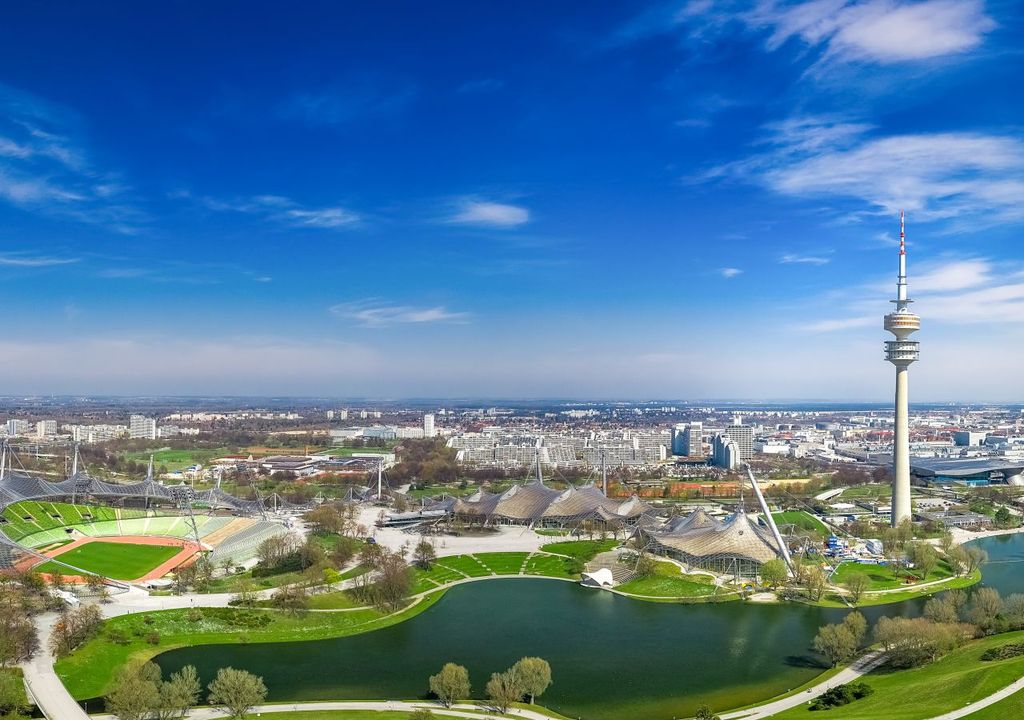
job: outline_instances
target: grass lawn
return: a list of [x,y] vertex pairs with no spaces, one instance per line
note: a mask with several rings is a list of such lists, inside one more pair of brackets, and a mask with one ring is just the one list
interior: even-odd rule
[[154,464],[157,469],[164,465],[168,471],[178,471],[195,464],[206,465],[210,461],[230,454],[227,447],[214,448],[176,449],[166,448],[150,451],[130,452],[122,453],[124,459],[148,464],[150,455],[153,456]]
[[[914,570],[901,569],[899,577],[893,575],[892,566],[850,562],[841,563],[836,572],[830,579],[831,584],[842,585],[849,576],[857,572],[863,572],[867,574],[870,580],[869,591],[907,587],[913,583],[907,583],[907,573],[914,573]],[[946,560],[941,560],[925,580],[917,580],[914,582],[929,582],[953,577],[953,573]]]
[[[106,621],[99,635],[56,663],[56,672],[71,694],[79,700],[106,694],[119,668],[130,662],[143,662],[162,652],[179,647],[210,644],[312,640],[347,636],[375,630],[404,621],[431,607],[444,593],[438,592],[422,599],[398,613],[385,615],[373,609],[334,613],[308,613],[297,616],[271,610],[248,610],[233,608],[203,608],[199,620],[189,620],[190,609],[172,610],[125,615]],[[151,634],[159,635],[159,644],[153,645],[145,640]]]
[[535,555],[526,561],[525,574],[530,575],[542,575],[566,578],[578,578],[578,573],[573,572],[571,566],[574,561],[572,559],[559,556],[549,555]]
[[819,519],[813,515],[804,511],[788,511],[773,513],[772,516],[777,525],[794,525],[798,528],[813,532],[823,537],[829,536],[831,532],[827,526]]
[[619,545],[619,541],[614,539],[604,540],[584,540],[549,543],[542,546],[541,550],[545,552],[570,556],[586,562],[592,559],[599,553],[609,551]]
[[[173,557],[181,551],[181,547],[173,546],[141,545],[95,541],[71,550],[58,556],[59,561],[81,569],[118,580],[133,580],[139,578]],[[51,561],[37,567],[37,571],[54,574],[70,574],[69,570]]]
[[[855,701],[846,706],[830,709],[827,713],[812,713],[805,707],[793,708],[774,717],[781,719],[806,718],[810,720],[824,714],[831,720],[915,720],[936,716],[963,706],[987,696],[1006,686],[1024,674],[1024,656],[998,661],[982,662],[979,658],[983,651],[989,648],[1024,639],[1024,632],[1013,632],[985,638],[968,644],[934,663],[915,669],[899,671],[875,671],[861,678],[875,690],[869,697]],[[1016,716],[1008,714],[998,717],[1007,718]]]
[[309,596],[309,607],[312,609],[348,609],[367,606],[366,604],[355,599],[350,595],[348,591],[336,591],[338,592],[322,593]]
[[470,577],[481,577],[490,575],[491,571],[472,555],[459,555],[439,558],[437,563],[456,571],[464,574]]
[[498,575],[519,574],[523,563],[530,553],[522,552],[497,552],[495,553],[476,553],[475,557],[493,572]]
[[689,575],[683,574],[680,568],[672,563],[658,562],[655,567],[655,574],[651,577],[632,580],[617,587],[620,592],[645,596],[666,597],[698,597],[714,595],[717,590],[710,577],[702,575]]
[[[928,597],[937,593],[953,589],[965,588],[980,582],[982,575],[979,569],[972,574],[960,577],[951,577],[940,584],[922,587],[913,585],[903,586],[908,589],[896,591],[867,593],[863,595],[857,607],[863,607],[896,603],[919,597]],[[821,601],[813,604],[825,607],[849,607],[835,593],[827,593]]]
[[1024,717],[1024,691],[1020,691],[1010,696],[979,711],[966,716],[967,720],[1006,720],[1009,718],[1017,718]]

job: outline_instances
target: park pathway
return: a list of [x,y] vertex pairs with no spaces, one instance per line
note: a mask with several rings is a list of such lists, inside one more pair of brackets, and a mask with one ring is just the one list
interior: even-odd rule
[[865,655],[827,680],[815,685],[803,692],[788,696],[750,708],[720,714],[721,720],[756,720],[769,717],[789,709],[803,705],[832,687],[851,682],[881,665],[885,659],[880,651],[875,651]]
[[[278,704],[268,704],[256,707],[250,715],[258,716],[263,713],[278,713],[312,711],[336,711],[341,710],[362,711],[402,711],[409,712],[422,708],[428,708],[439,717],[449,717],[470,718],[477,720],[492,718],[518,717],[527,720],[552,720],[551,716],[524,708],[510,708],[506,714],[492,713],[479,705],[457,704],[449,709],[433,703],[419,703],[400,701],[347,701],[343,702],[313,702]],[[226,716],[223,710],[212,708],[199,708],[190,712],[187,717],[191,720],[225,720]],[[93,720],[117,720],[111,715],[93,715]]]

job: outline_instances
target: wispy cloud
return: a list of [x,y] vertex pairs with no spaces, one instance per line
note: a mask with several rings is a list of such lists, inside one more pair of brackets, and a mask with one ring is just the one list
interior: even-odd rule
[[465,82],[459,87],[458,92],[464,94],[472,94],[496,92],[504,87],[504,81],[494,78],[483,78]]
[[787,253],[780,257],[779,262],[783,264],[797,264],[820,265],[828,264],[831,260],[831,258],[823,256],[804,255],[792,253]]
[[727,279],[731,279],[743,273],[743,270],[738,268],[732,267],[723,267],[718,270],[718,272],[723,278]]
[[699,176],[696,181],[726,177],[761,184],[781,194],[800,197],[838,197],[856,200],[881,214],[891,214],[904,207],[912,219],[926,221],[975,216],[991,223],[1024,220],[1024,207],[1019,199],[1024,196],[1024,142],[1015,136],[964,132],[930,133],[878,136],[870,125],[824,117],[799,117],[766,126],[766,134],[759,145],[765,149],[745,159],[721,165]]
[[[227,200],[208,197],[195,198],[201,205],[211,210],[222,212],[234,212],[254,215],[295,228],[338,229],[347,228],[360,224],[362,218],[359,213],[339,206],[313,207],[304,206],[287,197],[276,195],[261,195],[243,199]],[[174,197],[181,199],[191,198],[190,194],[184,191],[174,192]]]
[[443,306],[422,307],[396,304],[379,298],[368,298],[362,300],[337,304],[329,308],[332,314],[355,322],[365,327],[384,327],[405,324],[462,324],[470,319],[470,313],[450,311]]
[[74,257],[46,256],[21,253],[0,253],[0,266],[28,268],[37,268],[66,265],[80,262],[80,258]]
[[[915,302],[915,311],[922,315],[924,325],[937,324],[976,325],[997,324],[1010,326],[1024,324],[1024,268],[989,258],[944,257],[910,269],[910,293]],[[881,326],[881,316],[891,310],[887,300],[895,294],[895,278],[891,277],[848,288],[835,296],[841,306],[836,309],[845,315],[803,325],[799,329],[810,332],[833,332],[862,327]]]
[[129,189],[111,172],[99,169],[89,158],[82,138],[75,137],[73,113],[34,96],[0,85],[0,200],[28,211],[69,217],[82,222],[101,225],[117,232],[133,234],[146,217],[128,198]]
[[446,222],[456,224],[472,225],[502,228],[509,228],[521,226],[530,221],[530,212],[527,208],[517,205],[476,198],[463,198],[456,203],[455,211],[446,218]]
[[780,2],[776,0],[691,0],[687,2],[664,2],[655,4],[620,30],[616,37],[616,43],[631,42],[648,36],[675,33],[700,42],[734,36],[737,30],[764,37],[765,50],[772,52],[791,42],[816,52],[818,62],[851,62],[889,64],[926,60],[963,54],[979,46],[997,24],[986,14],[982,0],[811,0],[804,2]]
[[294,94],[281,103],[278,109],[279,116],[287,120],[297,120],[312,126],[343,126],[360,119],[388,116],[401,112],[417,98],[419,92],[415,86],[396,80],[377,77],[361,76],[348,79],[333,87]]

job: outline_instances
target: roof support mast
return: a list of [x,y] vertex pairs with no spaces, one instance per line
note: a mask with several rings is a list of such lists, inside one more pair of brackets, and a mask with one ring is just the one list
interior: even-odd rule
[[793,563],[788,547],[784,541],[771,513],[768,507],[765,499],[759,487],[749,464],[745,464],[745,469],[768,525],[778,546],[784,560],[790,573],[795,574]]

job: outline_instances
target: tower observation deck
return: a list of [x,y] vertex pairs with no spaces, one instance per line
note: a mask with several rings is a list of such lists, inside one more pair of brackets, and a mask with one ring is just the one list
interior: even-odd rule
[[892,499],[892,525],[896,525],[905,519],[911,519],[909,446],[908,371],[909,365],[919,359],[919,343],[910,339],[911,334],[920,329],[920,318],[909,309],[910,300],[908,296],[907,283],[904,214],[901,210],[900,217],[900,236],[897,296],[892,302],[896,305],[895,310],[884,317],[884,328],[897,339],[885,342],[885,359],[896,367],[894,442],[893,447],[893,467],[894,473]]

